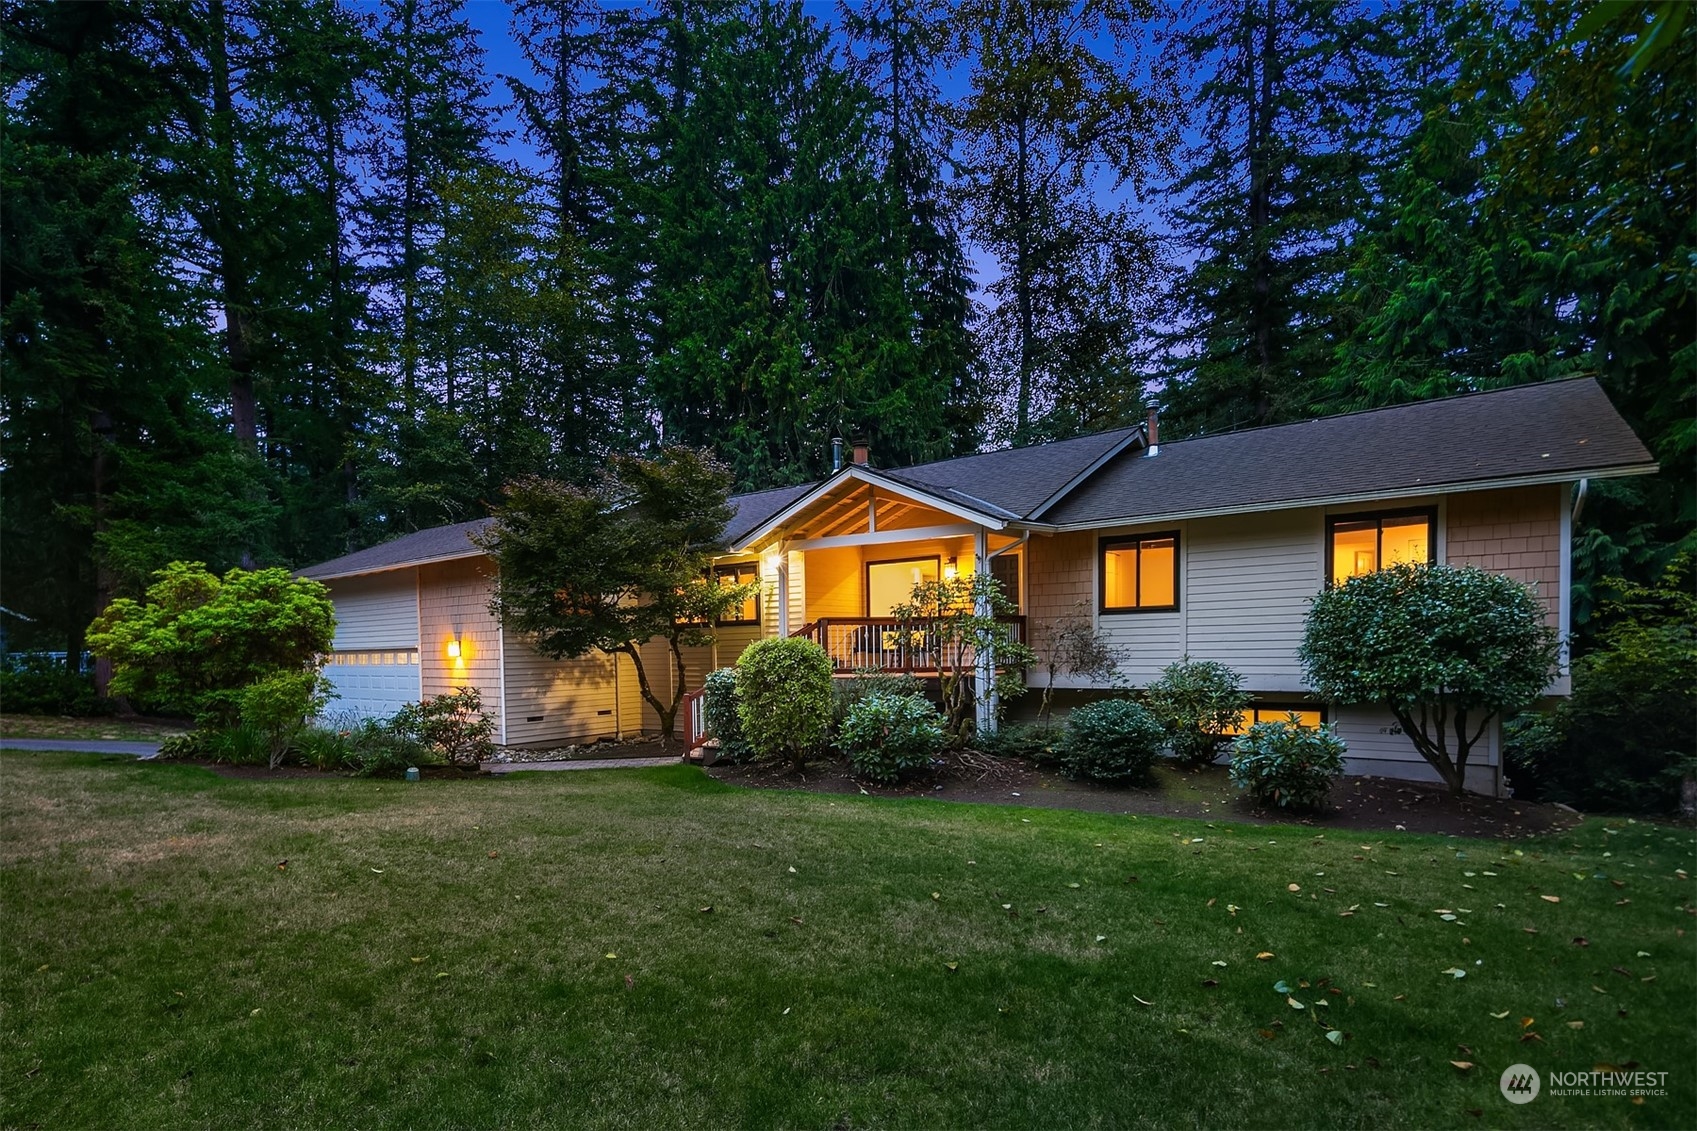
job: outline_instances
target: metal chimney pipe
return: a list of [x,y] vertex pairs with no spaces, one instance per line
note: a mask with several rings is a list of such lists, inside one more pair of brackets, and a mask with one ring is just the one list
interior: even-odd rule
[[1151,457],[1157,455],[1159,450],[1158,423],[1158,408],[1150,407],[1147,414],[1146,433],[1146,448],[1145,455]]
[[844,463],[844,441],[842,437],[833,437],[831,441],[832,453],[832,460],[831,469],[833,473],[842,470]]

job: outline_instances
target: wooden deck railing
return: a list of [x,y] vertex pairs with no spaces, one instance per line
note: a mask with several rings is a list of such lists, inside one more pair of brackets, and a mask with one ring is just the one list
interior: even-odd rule
[[[831,617],[810,622],[790,635],[811,639],[825,649],[837,671],[876,670],[895,672],[934,672],[941,668],[968,668],[974,663],[971,644],[943,642],[921,622],[904,621],[894,618],[839,618]],[[1025,642],[1026,625],[1024,616],[1006,616],[997,619],[1012,626],[1013,640]]]

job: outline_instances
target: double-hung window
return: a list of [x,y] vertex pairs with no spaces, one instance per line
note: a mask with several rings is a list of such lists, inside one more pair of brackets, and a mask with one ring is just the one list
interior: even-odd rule
[[[756,626],[761,623],[760,598],[758,591],[753,591],[740,604],[729,611],[717,621],[720,626]],[[726,588],[752,584],[758,580],[758,563],[747,562],[715,567],[714,574],[719,585]]]

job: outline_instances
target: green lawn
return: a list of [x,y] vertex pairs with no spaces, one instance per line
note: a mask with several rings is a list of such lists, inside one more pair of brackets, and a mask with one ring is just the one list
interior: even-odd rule
[[[227,780],[197,768],[82,756],[0,754],[0,1123],[9,1126],[447,1127],[555,1124],[622,1126],[1469,1126],[1697,1126],[1697,939],[1690,830],[1597,819],[1554,841],[1505,844],[1399,835],[1312,834],[1312,830],[731,789],[690,768],[515,775],[475,781]],[[1545,1071],[1632,1064],[1670,1074],[1662,1098],[1543,1097],[1517,1108],[1498,1095],[1498,1073],[1519,1060]]]

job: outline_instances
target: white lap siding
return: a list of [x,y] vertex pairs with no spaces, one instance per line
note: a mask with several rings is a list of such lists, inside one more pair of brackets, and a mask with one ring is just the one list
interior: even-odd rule
[[[1340,738],[1347,743],[1346,772],[1355,775],[1372,775],[1435,783],[1441,780],[1435,769],[1421,756],[1389,711],[1373,707],[1347,706],[1333,709],[1330,717]],[[1499,724],[1493,721],[1470,753],[1465,783],[1469,790],[1492,795],[1499,793],[1502,779]]]
[[326,657],[324,672],[337,694],[325,709],[326,718],[385,718],[420,697],[419,628],[416,570],[404,569],[366,576],[333,580],[327,583],[338,617],[331,654]]
[[511,632],[504,634],[507,728],[508,745],[535,745],[581,743],[619,736],[620,724],[614,658],[598,653],[569,660],[551,660],[537,653],[522,636]]

